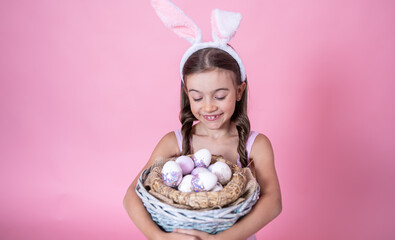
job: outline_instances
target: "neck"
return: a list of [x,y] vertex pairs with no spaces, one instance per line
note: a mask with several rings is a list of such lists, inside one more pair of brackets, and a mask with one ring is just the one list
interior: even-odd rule
[[198,135],[203,135],[213,139],[217,139],[228,136],[237,134],[237,131],[236,127],[234,123],[229,121],[229,123],[224,125],[219,129],[210,129],[205,126],[205,125],[200,123],[196,124],[194,133]]

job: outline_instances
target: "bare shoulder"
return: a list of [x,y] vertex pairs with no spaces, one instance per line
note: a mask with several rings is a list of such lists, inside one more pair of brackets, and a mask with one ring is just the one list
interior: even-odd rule
[[253,144],[250,155],[251,159],[253,159],[256,164],[257,161],[261,162],[262,161],[273,161],[273,150],[272,145],[269,139],[266,135],[259,133],[261,134],[258,134]]
[[172,132],[169,132],[163,136],[156,146],[150,158],[149,162],[155,161],[154,160],[159,157],[168,158],[180,154],[180,151],[178,145],[177,139],[175,134],[172,130]]
[[280,188],[275,167],[273,150],[272,145],[268,137],[260,133],[256,138],[252,147],[250,155],[251,159],[253,162],[257,180],[261,187],[261,195],[267,194],[269,192],[275,192],[280,197]]
[[166,147],[167,149],[172,148],[172,150],[177,149],[178,149],[178,145],[176,136],[174,131],[170,131],[172,132],[169,132],[162,137],[157,146]]

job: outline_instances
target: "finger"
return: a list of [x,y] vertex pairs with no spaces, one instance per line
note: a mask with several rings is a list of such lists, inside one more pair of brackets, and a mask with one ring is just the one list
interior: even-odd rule
[[177,233],[181,233],[190,235],[199,236],[197,237],[202,237],[207,235],[207,233],[201,231],[190,229],[176,229],[175,230]]
[[181,233],[173,231],[172,236],[171,239],[178,240],[178,239],[181,240],[202,240],[199,237],[192,235]]

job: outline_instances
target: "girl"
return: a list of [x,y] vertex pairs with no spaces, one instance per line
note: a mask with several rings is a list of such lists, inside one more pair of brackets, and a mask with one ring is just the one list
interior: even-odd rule
[[[230,228],[220,233],[213,235],[195,230],[177,229],[170,233],[163,232],[152,220],[141,200],[134,191],[141,171],[137,176],[128,189],[124,198],[124,206],[129,216],[135,224],[148,239],[191,239],[198,240],[215,239],[234,240],[255,239],[254,234],[277,216],[282,210],[280,188],[275,169],[272,147],[268,138],[262,134],[250,131],[250,125],[247,113],[247,84],[244,67],[239,57],[227,43],[234,33],[225,42],[217,43],[200,43],[196,40],[192,46],[185,54],[181,62],[181,105],[180,120],[182,124],[181,130],[177,130],[166,134],[158,143],[143,170],[152,165],[155,159],[160,157],[167,158],[181,155],[192,154],[200,149],[205,148],[215,155],[221,155],[227,160],[244,167],[251,165],[261,189],[260,198],[250,212]],[[168,5],[160,8],[162,9],[170,7]],[[195,39],[200,40],[200,35]],[[187,37],[191,37],[190,31]],[[221,36],[227,35],[222,32]]]
[[237,239],[245,239],[254,234],[278,215],[281,210],[281,202],[280,189],[275,169],[272,148],[268,138],[264,135],[251,132],[248,118],[246,114],[247,98],[247,81],[241,82],[239,68],[236,61],[227,53],[221,50],[213,48],[206,48],[196,52],[186,61],[183,71],[184,82],[181,89],[181,108],[180,118],[182,125],[181,131],[170,132],[163,137],[157,145],[144,169],[148,168],[156,158],[161,157],[167,158],[174,156],[189,154],[203,148],[209,149],[211,153],[222,156],[226,159],[245,167],[249,162],[253,161],[256,178],[261,188],[260,198],[249,214],[248,214],[229,229],[216,235],[210,235],[201,231],[179,229],[171,233],[162,232],[152,220],[135,191],[138,175],[129,188],[124,199],[124,205],[130,217],[148,239],[222,239],[226,240]]

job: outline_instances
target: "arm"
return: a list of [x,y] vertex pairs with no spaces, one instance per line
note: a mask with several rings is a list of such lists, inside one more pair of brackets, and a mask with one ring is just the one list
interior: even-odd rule
[[260,197],[258,201],[249,214],[236,223],[233,227],[219,234],[220,239],[245,239],[258,231],[279,215],[282,210],[281,193],[278,179],[275,168],[273,150],[270,141],[266,136],[259,134],[255,141],[250,154],[251,159],[254,161],[256,177],[257,181],[261,188]]
[[234,225],[230,228],[222,232],[215,235],[209,235],[205,233],[193,230],[178,229],[177,232],[181,233],[194,234],[202,239],[213,239],[236,240],[246,239],[258,231],[279,215],[282,209],[280,188],[275,168],[273,152],[271,144],[269,140],[266,136],[259,134],[254,143],[249,157],[254,161],[256,177],[257,181],[261,188],[260,197],[259,199],[250,212]]
[[159,157],[168,158],[180,154],[178,147],[177,141],[174,133],[170,132],[162,138],[158,144],[155,148],[149,160],[142,170],[141,170],[127,190],[126,194],[123,201],[124,206],[128,214],[131,219],[143,234],[149,239],[188,239],[188,237],[191,239],[196,239],[194,236],[182,234],[183,233],[166,233],[161,230],[151,218],[150,214],[146,210],[140,198],[136,195],[135,189],[138,179],[142,171],[152,165],[155,159]]

